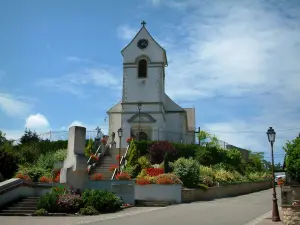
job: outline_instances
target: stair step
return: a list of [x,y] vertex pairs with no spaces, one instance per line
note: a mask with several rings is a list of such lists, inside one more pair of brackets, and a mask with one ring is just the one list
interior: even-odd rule
[[32,214],[33,213],[28,213],[30,214],[26,213],[18,213],[20,212],[6,213],[0,212],[0,216],[31,216]]
[[4,210],[2,210],[1,213],[19,213],[30,214],[34,212],[36,211],[34,210],[21,210],[23,209],[18,210],[10,209],[11,210],[6,209]]
[[14,211],[23,210],[34,210],[34,211],[38,208],[35,206],[10,206],[12,207],[8,207],[7,210],[16,210]]

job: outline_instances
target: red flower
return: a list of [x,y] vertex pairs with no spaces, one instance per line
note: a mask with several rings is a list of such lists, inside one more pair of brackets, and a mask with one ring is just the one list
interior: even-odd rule
[[60,182],[60,173],[58,173],[54,180],[54,182]]
[[92,180],[102,180],[103,179],[103,175],[100,173],[95,173],[97,174],[93,174],[90,178]]
[[24,174],[19,173],[16,175],[16,179],[17,178],[24,180],[31,181],[30,177],[28,175],[24,175]]
[[120,161],[120,157],[121,158],[119,154],[116,156],[116,160],[119,161]]
[[43,176],[38,180],[43,183],[47,183],[52,182],[52,179],[50,178],[44,177],[46,176]]
[[125,172],[120,172],[122,173],[118,173],[116,176],[116,180],[130,180],[131,178],[129,174]]
[[142,178],[137,178],[136,181],[137,184],[140,185],[146,185],[150,184],[150,181],[148,179]]
[[98,161],[99,159],[99,157],[93,154],[91,156],[92,159]]
[[130,137],[126,139],[126,141],[128,144],[134,139]]
[[110,166],[109,170],[112,171],[113,171],[118,168],[118,165],[113,164],[111,165]]
[[149,168],[145,169],[148,176],[154,177],[152,176],[157,176],[164,173],[164,169],[162,168]]

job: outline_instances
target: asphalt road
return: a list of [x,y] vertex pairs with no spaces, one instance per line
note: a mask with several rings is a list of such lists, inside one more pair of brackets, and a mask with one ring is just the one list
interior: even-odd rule
[[172,206],[157,210],[129,216],[89,223],[92,225],[115,225],[119,224],[126,225],[133,225],[137,224],[150,225],[156,224],[171,225],[197,225],[243,225],[266,213],[272,209],[272,189],[255,193],[232,198],[221,199],[208,202],[202,202],[178,205]]

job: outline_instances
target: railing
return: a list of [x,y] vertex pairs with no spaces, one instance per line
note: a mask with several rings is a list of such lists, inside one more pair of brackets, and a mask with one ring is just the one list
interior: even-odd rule
[[[105,153],[105,146],[104,146],[101,144],[100,144],[96,151],[94,155],[100,158],[101,160],[101,158]],[[89,174],[93,168],[96,167],[97,163],[96,162],[92,163],[92,156],[90,156],[87,162],[88,166],[88,169],[87,167]],[[102,151],[102,147],[104,147],[104,151]]]
[[[129,150],[130,144],[129,144],[126,149],[126,151],[124,155],[124,156],[121,157],[120,161],[120,165],[121,165],[120,167],[120,171],[121,173],[126,165],[126,161],[127,163],[126,158]],[[112,178],[111,176],[111,180],[115,179],[116,174],[117,176],[118,168],[116,168],[113,173]]]

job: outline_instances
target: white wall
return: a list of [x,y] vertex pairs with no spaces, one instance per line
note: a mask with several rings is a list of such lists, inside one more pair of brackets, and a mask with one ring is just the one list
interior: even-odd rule
[[171,140],[174,142],[180,142],[182,139],[184,142],[184,133],[183,128],[184,118],[184,114],[182,113],[168,113],[166,114],[167,126],[167,138],[170,142]]

